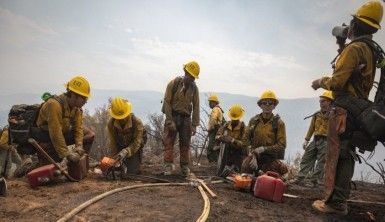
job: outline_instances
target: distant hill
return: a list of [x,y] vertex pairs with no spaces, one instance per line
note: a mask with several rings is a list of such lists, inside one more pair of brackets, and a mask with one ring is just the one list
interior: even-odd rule
[[[297,99],[281,99],[274,113],[278,113],[286,124],[287,144],[286,159],[293,158],[297,152],[303,152],[301,145],[309,124],[310,119],[303,120],[304,117],[310,115],[319,109],[318,98],[301,98]],[[84,107],[92,113],[97,108],[107,104],[110,97],[121,96],[129,100],[133,105],[133,109],[134,113],[146,122],[149,114],[156,113],[160,113],[161,103],[163,97],[163,93],[152,91],[128,91],[106,90],[93,90],[91,98]],[[244,119],[246,125],[251,117],[260,112],[257,102],[257,98],[248,96],[224,93],[218,93],[221,103],[222,108],[226,112],[232,104],[238,103],[242,105],[246,112]],[[26,104],[41,103],[40,94],[22,94],[0,95],[0,126],[5,126],[7,117],[10,107],[14,104],[28,103]],[[376,152],[371,162],[377,161],[381,161],[385,155],[385,151],[384,147],[377,147]],[[208,110],[207,97],[207,93],[200,93],[201,107]],[[361,171],[369,170],[367,166],[357,164],[357,168],[355,174],[355,178],[359,180]],[[205,114],[201,112],[203,118]],[[366,175],[365,171],[363,175]]]

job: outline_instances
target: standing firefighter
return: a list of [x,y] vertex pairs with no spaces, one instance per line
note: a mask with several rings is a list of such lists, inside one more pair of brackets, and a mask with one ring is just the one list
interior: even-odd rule
[[195,81],[198,77],[200,72],[200,68],[197,62],[191,61],[183,66],[184,73],[185,73],[183,77],[177,77],[168,83],[165,94],[162,111],[166,116],[164,131],[165,131],[164,140],[165,149],[164,158],[165,165],[164,174],[169,176],[174,168],[173,162],[174,158],[173,153],[173,148],[177,133],[179,134],[180,158],[180,163],[182,174],[186,176],[190,173],[189,165],[190,161],[190,144],[191,136],[196,134],[196,128],[199,124],[200,119],[199,106],[199,93],[198,88],[195,83]]
[[132,113],[132,104],[120,97],[117,97],[112,100],[110,110],[109,110],[111,117],[108,122],[108,126],[109,148],[111,149],[112,153],[117,154],[117,160],[121,161],[126,169],[125,171],[129,174],[139,174],[141,169],[142,149],[144,145],[143,136],[144,131],[144,127],[141,120]]
[[215,141],[215,137],[217,133],[219,128],[221,127],[223,120],[223,111],[219,104],[218,96],[216,95],[212,95],[208,98],[210,109],[211,107],[212,111],[209,118],[208,129],[208,135],[209,141],[208,139],[207,153],[207,157],[210,163],[211,162],[216,162],[218,159],[219,150],[212,150],[215,146],[216,142]]
[[344,215],[348,214],[347,203],[350,193],[350,184],[354,171],[354,161],[356,158],[355,149],[357,141],[362,145],[368,146],[371,142],[369,137],[364,137],[357,140],[356,133],[361,132],[357,123],[358,118],[355,114],[355,110],[361,106],[367,104],[369,93],[373,85],[375,74],[375,67],[378,57],[376,48],[372,39],[372,35],[378,31],[383,14],[383,7],[380,1],[369,1],[358,9],[351,20],[348,33],[348,38],[352,41],[343,50],[336,64],[335,70],[331,77],[325,77],[313,81],[312,85],[313,89],[323,88],[332,91],[335,99],[335,106],[332,110],[329,123],[328,140],[328,144],[325,167],[325,189],[326,195],[325,200],[318,200],[313,203],[313,208],[321,212],[328,213],[335,213]]
[[268,90],[263,93],[258,102],[259,107],[262,109],[262,113],[255,115],[249,122],[243,140],[248,149],[249,155],[244,161],[242,165],[242,171],[246,173],[258,173],[260,170],[264,172],[273,171],[283,176],[288,170],[286,165],[279,160],[284,159],[286,144],[286,137],[285,124],[278,115],[274,115],[272,112],[278,104],[279,102],[274,92]]
[[230,121],[226,122],[218,131],[215,138],[216,140],[221,142],[221,146],[218,161],[218,168],[217,175],[220,176],[223,170],[226,166],[230,167],[236,171],[236,172],[240,172],[243,159],[248,155],[243,144],[242,139],[245,132],[245,123],[240,119],[244,116],[245,112],[240,105],[236,104],[231,107],[228,113],[228,117],[230,118]]
[[[324,172],[325,156],[325,152],[327,144],[327,137],[329,116],[332,100],[333,102],[332,91],[325,91],[320,97],[319,101],[321,110],[312,115],[311,123],[307,133],[303,144],[303,148],[305,152],[302,157],[300,165],[300,169],[297,177],[294,183],[301,185],[303,184],[305,177],[309,175],[309,179],[314,187],[322,183],[323,174]],[[310,138],[314,135],[313,139],[309,145]]]
[[[94,139],[94,133],[83,126],[83,113],[81,108],[84,106],[90,96],[90,87],[89,83],[84,77],[76,76],[69,81],[66,85],[66,92],[58,96],[53,96],[43,103],[39,111],[36,122],[37,130],[39,132],[34,132],[34,136],[38,142],[54,160],[58,162],[63,161],[63,163],[68,161],[76,163],[84,153],[89,153]],[[49,162],[42,156],[38,154],[40,164],[42,165]],[[75,145],[75,149],[71,150],[66,146]]]

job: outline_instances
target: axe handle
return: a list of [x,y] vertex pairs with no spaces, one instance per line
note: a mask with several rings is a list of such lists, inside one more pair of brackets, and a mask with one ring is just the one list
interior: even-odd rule
[[31,144],[46,158],[46,159],[57,167],[60,171],[69,181],[73,182],[77,182],[80,180],[77,180],[71,177],[66,170],[65,170],[56,162],[49,156],[41,146],[37,143],[35,139],[31,138],[29,138],[28,141]]

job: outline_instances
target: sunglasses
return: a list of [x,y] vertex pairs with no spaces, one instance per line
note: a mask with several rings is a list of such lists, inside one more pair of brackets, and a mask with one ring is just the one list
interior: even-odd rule
[[273,101],[263,101],[259,103],[262,105],[268,106],[275,105],[275,102]]

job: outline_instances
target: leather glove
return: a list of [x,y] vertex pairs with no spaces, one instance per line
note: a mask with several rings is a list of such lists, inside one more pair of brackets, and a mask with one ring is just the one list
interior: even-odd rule
[[304,141],[302,146],[304,150],[306,149],[309,143],[310,142],[306,140]]
[[258,167],[257,163],[257,159],[255,155],[251,155],[251,159],[249,163],[249,167],[253,170],[256,170]]
[[66,157],[65,156],[59,164],[62,168],[67,168],[68,161]]
[[266,148],[262,146],[260,147],[258,147],[253,150],[253,153],[257,155],[259,155],[263,153],[264,151],[265,153]]
[[191,131],[192,132],[192,136],[194,136],[196,133],[196,126],[192,126]]
[[231,143],[233,139],[231,136],[222,136],[221,139],[222,142],[227,143]]
[[167,122],[167,126],[169,130],[173,132],[177,131],[176,125],[174,121],[171,120]]
[[66,158],[69,162],[73,162],[75,163],[79,161],[80,159],[80,155],[76,152],[70,152],[66,157]]
[[78,153],[81,157],[82,156],[86,153],[85,150],[84,150],[82,145],[79,145],[74,148],[74,152]]
[[125,158],[127,156],[128,152],[126,149],[121,150],[118,154],[118,159],[121,160]]

